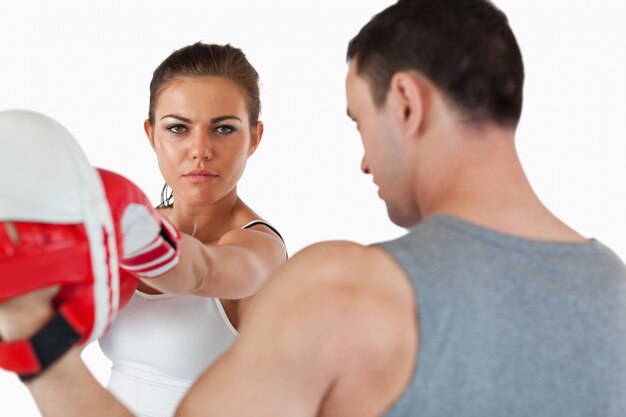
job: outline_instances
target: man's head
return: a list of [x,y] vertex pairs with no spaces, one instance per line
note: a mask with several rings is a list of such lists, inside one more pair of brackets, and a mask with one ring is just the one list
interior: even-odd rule
[[[450,127],[479,130],[487,127],[510,131],[515,129],[521,113],[524,72],[521,54],[505,15],[486,0],[401,0],[374,17],[349,44],[347,56],[350,66],[346,84],[349,114],[357,123],[365,149],[362,170],[373,175],[381,197],[386,203],[390,217],[394,223],[405,227],[415,224],[427,211],[423,197],[444,182],[439,176],[445,176],[448,184],[455,171],[441,172],[441,167],[450,165],[451,147],[441,139],[451,135]],[[414,178],[421,178],[420,196],[416,195]]]
[[506,127],[516,127],[521,114],[524,71],[521,54],[505,15],[488,0],[401,0],[374,17],[349,43],[347,55],[349,61],[358,60],[357,73],[368,81],[375,104],[379,107],[385,103],[392,76],[399,71],[415,71],[423,75],[441,90],[468,122],[480,124],[487,122]]

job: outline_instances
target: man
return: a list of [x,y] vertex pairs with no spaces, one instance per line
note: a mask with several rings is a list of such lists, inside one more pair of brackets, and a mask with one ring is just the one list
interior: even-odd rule
[[[394,241],[365,247],[349,242],[326,242],[304,249],[278,270],[253,302],[242,319],[237,344],[198,380],[179,408],[177,416],[584,416],[624,416],[626,410],[626,270],[622,261],[598,241],[587,239],[560,221],[540,201],[528,183],[515,150],[514,133],[521,113],[523,74],[521,55],[505,16],[486,0],[401,0],[372,19],[351,42],[348,50],[349,68],[346,83],[348,114],[357,124],[365,150],[361,169],[372,176],[393,222],[409,229],[408,234]],[[46,416],[130,415],[88,375],[75,348],[27,385]],[[30,336],[53,312],[44,289],[5,304],[0,319],[0,334],[4,339]],[[24,313],[19,307],[32,304],[42,313]],[[19,320],[21,328],[3,330]]]

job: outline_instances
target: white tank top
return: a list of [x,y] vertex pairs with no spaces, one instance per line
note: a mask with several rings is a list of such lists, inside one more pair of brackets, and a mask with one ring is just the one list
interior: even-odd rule
[[[202,372],[228,349],[234,341],[238,331],[230,323],[219,299],[194,296],[176,296],[165,294],[151,295],[136,291],[125,308],[121,310],[107,333],[99,341],[102,350],[112,363],[111,374],[108,389],[138,417],[171,417],[189,388]],[[243,228],[257,224],[266,222],[254,221]]]
[[106,335],[100,339],[100,346],[103,352],[112,362],[112,366],[108,389],[121,401],[137,415],[149,417],[172,416],[178,404],[191,385],[207,367],[229,348],[235,339],[237,332],[228,320],[219,299],[194,296],[151,295],[136,291],[126,307],[120,312]]

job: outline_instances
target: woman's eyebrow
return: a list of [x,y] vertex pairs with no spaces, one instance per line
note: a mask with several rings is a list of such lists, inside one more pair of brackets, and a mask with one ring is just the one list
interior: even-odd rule
[[187,123],[191,123],[191,119],[186,118],[178,115],[173,114],[169,114],[164,116],[159,120],[162,120],[166,118],[173,118]]
[[[234,115],[224,115],[222,116],[218,116],[211,119],[211,123],[213,124],[221,122],[225,120],[236,120],[240,122],[242,122],[242,120],[238,117]],[[191,119],[181,116],[174,114],[169,114],[164,116],[159,120],[162,120],[166,118],[173,118],[187,123],[191,123]]]
[[211,123],[218,123],[223,121],[226,120],[232,119],[242,122],[242,120],[238,117],[234,115],[225,115],[223,116],[219,116],[211,119]]

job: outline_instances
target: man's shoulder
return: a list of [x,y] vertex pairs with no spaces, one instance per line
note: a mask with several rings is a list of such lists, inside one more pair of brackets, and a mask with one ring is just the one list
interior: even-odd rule
[[364,245],[350,241],[327,241],[314,244],[303,249],[294,255],[290,262],[304,266],[318,276],[323,275],[331,279],[349,280],[356,279],[361,284],[365,284],[384,275],[389,278],[389,284],[396,279],[402,279],[404,272],[393,258],[381,245]]
[[[359,398],[363,409],[381,411],[398,399],[411,380],[416,359],[418,339],[418,319],[415,293],[411,283],[400,266],[385,250],[378,246],[366,246],[351,242],[324,242],[308,247],[295,256],[290,262],[306,264],[304,281],[307,291],[298,302],[298,306],[305,307],[302,321],[308,326],[299,326],[300,332],[305,334],[317,328],[324,327],[324,349],[331,352],[326,357],[325,364],[330,365],[336,374],[335,384],[328,394],[325,409],[341,414],[345,406],[343,398]],[[299,337],[300,340],[311,340],[311,337]]]
[[308,289],[308,297],[315,298],[315,303],[325,304],[329,307],[341,305],[341,316],[347,320],[351,320],[351,312],[360,311],[354,318],[360,321],[371,315],[393,316],[401,309],[414,309],[415,297],[411,282],[398,262],[379,246],[367,246],[348,241],[329,241],[312,245],[297,253],[290,261],[301,284]]

